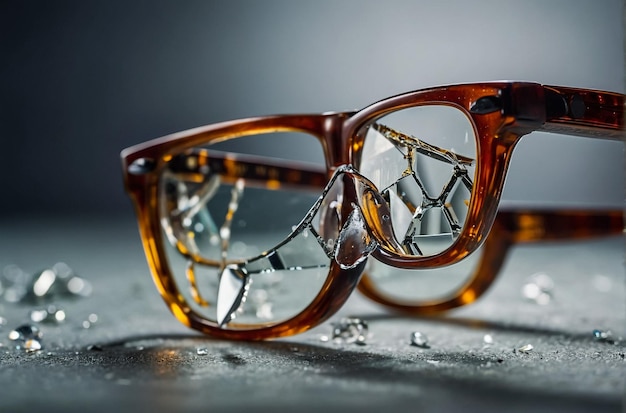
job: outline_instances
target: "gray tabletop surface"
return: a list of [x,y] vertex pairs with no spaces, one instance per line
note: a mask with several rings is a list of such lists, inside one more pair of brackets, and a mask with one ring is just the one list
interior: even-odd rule
[[[0,220],[0,267],[15,264],[27,272],[35,272],[63,260],[94,288],[90,297],[53,297],[52,303],[65,311],[66,319],[60,323],[40,323],[42,350],[27,353],[8,338],[11,330],[30,321],[30,312],[51,302],[0,302],[0,412],[145,411],[254,411],[425,411],[527,411],[548,412],[621,411],[625,388],[625,331],[624,244],[622,238],[517,248],[492,288],[479,302],[437,318],[415,318],[391,312],[355,293],[335,317],[311,331],[291,338],[264,342],[231,342],[204,337],[179,324],[165,307],[150,277],[134,222],[130,217],[103,220],[91,217],[18,219]],[[322,340],[331,333],[332,323],[349,314],[367,320],[370,329],[365,346]],[[554,283],[552,298],[545,306],[525,299],[520,292],[528,276],[539,271],[549,275]],[[410,335],[417,330],[429,337],[430,349],[410,346]],[[611,340],[597,340],[593,330],[612,331]],[[529,343],[534,348],[527,352],[518,350]]]

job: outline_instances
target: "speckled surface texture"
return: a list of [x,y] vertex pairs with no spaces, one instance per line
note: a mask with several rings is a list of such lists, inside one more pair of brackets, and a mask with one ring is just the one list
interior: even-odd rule
[[[283,340],[250,343],[213,340],[199,335],[178,324],[162,302],[150,279],[132,217],[104,221],[90,218],[0,221],[0,265],[15,264],[32,273],[62,260],[93,285],[93,294],[87,298],[54,300],[66,310],[67,318],[62,324],[41,324],[43,350],[29,354],[16,349],[8,337],[9,330],[29,320],[29,311],[39,305],[1,303],[0,315],[7,320],[0,330],[0,412],[29,411],[211,411],[374,411],[531,411],[548,412],[621,411],[625,385],[625,343],[618,338],[625,336],[624,247],[622,239],[517,248],[493,287],[480,302],[438,318],[413,318],[389,312],[356,294],[331,322],[345,315],[355,315],[369,322],[367,345],[339,344],[319,339],[331,331],[330,321],[305,334]],[[520,291],[527,276],[540,270],[554,280],[554,299],[546,306],[523,300]],[[418,330],[430,338],[430,349],[410,346],[410,333]],[[611,329],[616,343],[597,341],[592,334],[594,329]],[[81,324],[94,312],[99,319],[86,330]],[[528,343],[534,349],[526,354],[517,350]],[[603,275],[603,289],[592,282]],[[484,343],[486,333],[494,339],[492,344]]]

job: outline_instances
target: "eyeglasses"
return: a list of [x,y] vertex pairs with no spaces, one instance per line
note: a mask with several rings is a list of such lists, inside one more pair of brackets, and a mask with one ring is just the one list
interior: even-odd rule
[[[522,136],[537,130],[615,140],[622,140],[624,98],[622,94],[516,82],[500,82],[430,88],[387,98],[356,112],[269,116],[225,122],[173,134],[125,149],[122,156],[126,188],[134,202],[143,244],[156,285],[173,314],[185,325],[221,338],[262,339],[291,335],[310,329],[335,313],[358,285],[367,296],[387,305],[420,312],[440,311],[474,301],[495,278],[507,246],[514,242],[565,236],[579,237],[621,231],[621,215],[616,212],[544,212],[498,213],[498,205],[512,151]],[[433,301],[403,301],[385,293],[382,274],[390,268],[413,269],[415,274],[442,267],[453,268],[474,257],[482,259],[479,269],[445,298]]]

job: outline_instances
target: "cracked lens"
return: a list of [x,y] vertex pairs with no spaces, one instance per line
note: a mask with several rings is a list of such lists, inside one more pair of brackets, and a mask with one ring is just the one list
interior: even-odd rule
[[434,255],[448,248],[461,233],[468,208],[473,184],[476,152],[473,126],[463,112],[455,108],[444,106],[422,106],[403,110],[381,117],[365,131],[359,171],[375,184],[389,205],[392,225],[397,239],[403,247],[405,254],[424,256]]
[[[330,191],[323,206],[320,196],[324,183],[309,185],[307,176],[324,176],[323,151],[317,138],[303,134],[277,133],[237,138],[198,148],[172,158],[162,174],[159,189],[159,208],[164,244],[171,273],[178,289],[194,312],[224,328],[242,328],[271,324],[295,316],[313,300],[324,284],[334,250],[326,246],[336,244],[339,228],[333,228],[337,223],[328,219],[323,229],[315,212],[332,216],[332,203],[341,191]],[[297,162],[297,153],[316,158],[322,163]],[[316,202],[319,207],[309,217],[308,212]]]

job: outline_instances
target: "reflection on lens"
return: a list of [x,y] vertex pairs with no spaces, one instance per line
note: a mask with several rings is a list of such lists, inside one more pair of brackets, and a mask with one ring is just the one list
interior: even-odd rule
[[[194,312],[205,318],[232,329],[253,328],[277,323],[293,317],[305,309],[318,294],[326,280],[330,260],[319,240],[308,228],[297,226],[317,200],[322,191],[326,176],[322,148],[317,138],[304,134],[281,133],[237,138],[194,149],[172,157],[159,180],[159,208],[164,245],[170,270],[179,292]],[[234,277],[222,283],[224,268],[233,268],[247,264],[241,283]],[[272,249],[288,238],[292,240],[277,251]],[[304,152],[309,159],[297,159]],[[319,235],[319,219],[314,229]]]
[[408,108],[388,114],[366,125],[359,134],[363,140],[357,169],[374,183],[389,205],[396,240],[402,245],[404,251],[395,251],[406,255],[427,256],[439,253],[451,246],[462,231],[470,202],[473,184],[476,154],[476,143],[474,131],[471,121],[461,110],[450,106],[433,105]]

